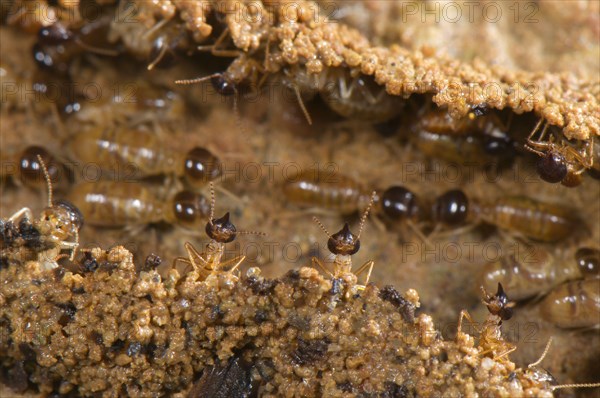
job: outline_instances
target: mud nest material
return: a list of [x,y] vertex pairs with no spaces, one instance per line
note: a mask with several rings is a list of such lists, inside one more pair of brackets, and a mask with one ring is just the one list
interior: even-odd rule
[[590,81],[565,73],[558,74],[526,72],[489,64],[476,59],[471,62],[463,62],[428,51],[410,50],[394,44],[388,48],[374,46],[357,30],[331,20],[319,13],[318,5],[309,1],[224,1],[202,2],[202,7],[190,7],[189,2],[164,0],[154,8],[146,2],[137,2],[138,8],[152,15],[161,16],[166,7],[169,17],[177,13],[183,21],[196,21],[185,25],[198,41],[202,41],[213,31],[206,21],[211,11],[222,14],[234,45],[246,54],[261,54],[268,46],[268,56],[257,60],[268,73],[276,73],[287,66],[299,66],[311,74],[321,74],[329,68],[340,67],[374,77],[377,84],[384,85],[388,94],[406,97],[415,93],[431,93],[438,106],[446,106],[452,116],[458,118],[467,114],[472,107],[485,105],[490,108],[501,109],[508,108],[519,114],[532,111],[552,125],[560,127],[567,139],[589,140],[591,136],[600,135],[599,80]]
[[189,390],[198,374],[238,358],[248,365],[248,380],[260,386],[262,396],[351,396],[365,394],[384,396],[429,396],[438,394],[467,395],[477,393],[489,396],[551,396],[550,387],[518,369],[505,357],[493,360],[494,353],[474,343],[474,337],[462,333],[456,341],[445,341],[434,328],[432,318],[425,314],[415,315],[419,295],[410,289],[404,298],[391,287],[356,289],[355,279],[326,280],[313,268],[300,268],[272,281],[261,277],[259,268],[252,268],[240,279],[228,272],[216,272],[204,277],[193,271],[182,275],[173,270],[164,279],[154,270],[136,272],[130,252],[119,246],[107,251],[95,249],[76,265],[82,271],[74,273],[61,268],[42,271],[32,250],[17,245],[3,252],[5,261],[0,273],[0,341],[1,363],[15,388],[23,390],[32,382],[43,392],[76,393],[83,396],[100,395],[152,396],[179,393]]

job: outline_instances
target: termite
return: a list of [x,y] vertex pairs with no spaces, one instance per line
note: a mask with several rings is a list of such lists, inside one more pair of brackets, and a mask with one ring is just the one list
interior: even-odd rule
[[482,283],[487,289],[501,282],[511,293],[511,297],[517,301],[523,300],[537,295],[544,294],[554,287],[566,281],[579,279],[600,277],[600,250],[591,248],[580,248],[576,251],[573,259],[563,256],[552,255],[549,250],[538,247],[532,247],[531,250],[520,250],[515,253],[502,257],[497,261],[487,264],[482,271]]
[[553,340],[551,336],[542,354],[538,360],[528,365],[526,369],[516,371],[522,373],[525,379],[532,381],[535,385],[541,385],[553,391],[561,389],[572,388],[593,388],[600,387],[600,383],[581,383],[557,385],[556,379],[546,370],[539,367],[549,350]]
[[200,194],[185,190],[179,192],[166,201],[158,198],[149,190],[141,184],[109,180],[83,183],[74,186],[68,198],[80,208],[88,224],[97,227],[116,228],[141,226],[154,223],[164,222],[174,225],[178,225],[190,230],[195,229],[205,220],[208,214],[208,200]]
[[34,219],[31,209],[26,207],[21,209],[12,215],[8,221],[15,223],[23,218],[32,221],[33,225],[40,233],[44,240],[50,247],[38,253],[38,259],[43,269],[51,269],[58,268],[57,260],[64,256],[60,254],[62,250],[71,250],[69,258],[72,261],[79,245],[79,230],[83,223],[83,218],[78,208],[68,201],[62,200],[53,203],[53,196],[52,183],[47,169],[42,157],[38,154],[37,159],[42,169],[46,180],[48,192],[48,206],[41,213],[39,219]]
[[[502,322],[508,320],[512,317],[514,303],[510,303],[503,287],[499,282],[495,296],[490,294],[482,287],[483,298],[482,302],[487,308],[489,313],[480,331],[480,336],[478,346],[481,349],[479,355],[491,354],[495,361],[505,357],[516,349],[516,346],[504,340],[501,329]],[[463,339],[464,335],[462,331],[462,322],[464,317],[472,323],[475,323],[467,310],[462,310],[459,318],[457,330],[457,340]]]
[[161,175],[182,177],[186,184],[191,187],[196,188],[205,186],[207,182],[217,179],[222,173],[221,163],[213,153],[202,147],[194,147],[186,153],[167,149],[157,135],[147,131],[120,127],[95,128],[77,133],[68,139],[67,143],[72,157],[79,162],[86,164],[90,163],[98,166],[104,171],[110,173],[114,170],[124,171],[129,170],[138,177],[144,177]]
[[561,328],[600,328],[600,279],[594,278],[567,282],[560,285],[553,289],[544,299],[540,305],[540,312],[543,318]]
[[0,172],[3,178],[11,177],[16,184],[22,183],[27,186],[33,188],[38,188],[42,182],[44,185],[46,182],[42,166],[38,159],[39,155],[43,160],[49,175],[53,190],[64,191],[71,185],[73,178],[72,172],[67,165],[49,152],[46,148],[35,145],[31,145],[16,153],[11,155],[0,154],[1,168]]
[[190,242],[185,242],[184,247],[187,253],[187,257],[176,257],[173,263],[173,269],[180,262],[193,267],[193,273],[191,278],[196,280],[200,277],[203,281],[209,275],[224,272],[232,274],[246,258],[243,254],[224,261],[222,259],[225,248],[225,244],[232,242],[239,234],[249,234],[264,235],[264,233],[251,231],[238,231],[235,226],[230,220],[230,216],[229,212],[220,218],[214,218],[215,197],[213,184],[211,181],[210,186],[211,197],[209,217],[205,227],[205,231],[210,240],[201,254]]
[[[335,279],[341,279],[352,288],[364,289],[369,281],[374,264],[373,260],[368,261],[353,271],[351,256],[357,253],[360,248],[360,237],[368,214],[376,196],[375,190],[371,196],[370,202],[361,217],[358,235],[354,235],[349,228],[348,223],[345,223],[343,228],[332,236],[316,217],[312,219],[318,224],[328,237],[327,247],[335,257],[332,263],[332,269],[331,271],[316,257],[311,258],[313,267],[320,269]],[[367,273],[364,285],[357,285],[357,279],[366,269]],[[351,295],[349,290],[348,295]]]
[[536,132],[540,130],[543,119],[540,119],[537,124],[528,137],[525,148],[541,157],[536,166],[538,174],[542,180],[551,183],[556,183],[561,182],[564,186],[573,187],[581,184],[581,175],[585,170],[593,167],[594,161],[594,136],[590,140],[581,144],[582,148],[577,148],[569,143],[564,139],[557,141],[553,133],[546,139],[549,125],[545,123],[537,139],[534,139]]
[[507,231],[511,231],[525,237],[544,242],[554,242],[562,240],[573,234],[578,228],[584,225],[573,209],[556,203],[549,203],[540,201],[524,196],[502,196],[493,201],[487,202],[483,200],[470,200],[462,190],[450,190],[437,198],[433,207],[433,216],[435,222],[451,225],[459,225],[467,221],[477,222],[482,221]]

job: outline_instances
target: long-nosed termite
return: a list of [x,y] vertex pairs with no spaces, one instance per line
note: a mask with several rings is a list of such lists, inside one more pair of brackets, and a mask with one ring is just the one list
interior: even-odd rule
[[[369,203],[361,217],[358,235],[354,235],[349,228],[348,223],[345,223],[343,228],[338,232],[332,235],[327,230],[319,220],[315,216],[314,221],[318,224],[328,237],[327,246],[331,253],[335,255],[334,259],[331,265],[333,270],[329,270],[323,262],[315,257],[311,258],[313,267],[317,267],[335,279],[340,279],[350,287],[346,295],[350,297],[355,287],[362,290],[369,281],[374,264],[373,260],[368,261],[355,270],[352,270],[352,261],[351,256],[357,253],[360,248],[360,236],[370,209],[374,202],[376,196],[376,192],[372,192]],[[358,285],[357,280],[358,276],[367,270],[367,273],[364,285]]]
[[[502,336],[501,326],[503,321],[508,320],[512,317],[514,303],[509,301],[502,284],[498,283],[496,295],[489,294],[482,285],[483,298],[482,302],[487,308],[489,313],[485,321],[480,329],[480,336],[478,346],[480,350],[479,355],[484,355],[491,354],[494,360],[499,360],[505,357],[516,349],[516,346],[511,343],[506,341]],[[462,331],[463,317],[473,323],[473,319],[466,310],[462,310],[459,318],[457,330],[457,340],[463,339],[465,335]]]
[[189,241],[184,244],[187,253],[187,257],[176,257],[173,263],[173,269],[180,262],[193,268],[192,273],[188,274],[188,279],[197,280],[199,279],[204,280],[210,275],[222,272],[233,273],[245,259],[245,255],[240,255],[230,259],[222,261],[225,250],[225,244],[232,242],[239,234],[249,234],[264,235],[264,233],[251,231],[238,231],[235,226],[230,220],[230,216],[229,212],[220,218],[214,218],[215,197],[213,184],[210,183],[211,196],[209,217],[205,227],[205,231],[210,240],[201,254]]

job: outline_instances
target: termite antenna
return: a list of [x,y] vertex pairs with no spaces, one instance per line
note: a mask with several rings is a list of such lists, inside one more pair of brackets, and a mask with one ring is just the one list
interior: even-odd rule
[[267,234],[263,232],[257,231],[250,231],[242,230],[240,231],[236,231],[236,234],[239,235],[254,235],[263,236],[267,236]]
[[95,47],[88,44],[82,41],[80,38],[76,37],[75,39],[75,43],[83,49],[89,52],[105,56],[108,56],[115,57],[119,55],[118,51],[109,49]]
[[572,384],[568,384],[553,386],[550,387],[553,391],[558,389],[573,388],[591,388],[600,387],[600,382],[596,382],[598,383],[588,383]]
[[[525,149],[538,155],[542,156],[545,154],[544,153],[532,147],[530,144],[533,140],[533,138],[536,132],[539,131],[541,125],[544,120],[543,118],[540,118],[531,132],[528,138],[528,143],[524,145]],[[538,140],[540,142],[545,135],[548,127],[548,123],[545,123]]]
[[331,236],[330,234],[324,226],[316,216],[313,216],[313,221],[319,225],[320,227],[328,237],[329,238],[331,238]]
[[48,207],[52,207],[53,205],[53,192],[52,185],[49,173],[45,164],[45,163],[42,158],[38,153],[37,158],[38,160],[42,169],[47,186],[48,198]]
[[195,84],[203,81],[222,76],[222,74],[220,73],[216,73],[214,74],[198,78],[177,80],[176,79],[175,84],[180,84],[184,85]]
[[376,191],[373,191],[371,197],[370,201],[363,214],[361,217],[359,227],[359,231],[357,236],[357,240],[360,239],[361,234],[365,223],[371,208],[374,203],[376,196]]
[[529,364],[527,368],[529,369],[533,367],[538,366],[543,360],[547,354],[550,348],[551,344],[553,340],[553,337],[550,337],[548,341],[542,354],[538,360],[533,363]]
[[294,85],[294,91],[299,105],[309,125],[312,125],[312,119],[303,101],[301,96],[300,91],[297,85]]
[[162,60],[168,49],[168,44],[167,46],[166,44],[161,47],[160,51],[153,61],[147,66],[147,71],[152,71],[157,64]]
[[213,225],[212,221],[214,217],[215,200],[215,196],[214,185],[212,181],[210,183],[209,181],[210,193],[211,197],[210,208],[209,220],[209,224]]

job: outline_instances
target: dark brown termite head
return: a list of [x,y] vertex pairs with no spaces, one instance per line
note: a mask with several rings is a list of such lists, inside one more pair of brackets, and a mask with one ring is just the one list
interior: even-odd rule
[[22,180],[26,185],[34,187],[45,183],[45,179],[41,165],[38,159],[38,155],[41,157],[47,168],[50,179],[54,186],[62,186],[64,181],[59,181],[62,179],[67,179],[66,170],[63,164],[56,159],[45,148],[34,145],[28,147],[23,151],[19,160],[19,170]]
[[503,288],[501,283],[498,283],[498,288],[496,294],[492,296],[487,293],[483,287],[484,297],[483,302],[487,307],[489,312],[493,315],[495,315],[501,318],[501,320],[507,320],[511,318],[513,314],[513,303],[508,301],[508,298]]
[[223,74],[217,74],[212,76],[210,80],[212,85],[216,91],[220,94],[224,96],[231,96],[235,94],[237,90],[235,83],[229,79]]
[[585,247],[577,250],[575,257],[578,267],[582,275],[586,278],[590,277],[595,278],[600,277],[600,250],[592,248],[585,248]]
[[177,223],[185,227],[191,227],[198,226],[198,222],[205,219],[210,213],[210,203],[204,196],[190,191],[184,190],[179,192],[173,197],[173,201],[172,203],[174,216]]
[[348,223],[345,223],[344,227],[338,232],[330,236],[327,244],[328,248],[333,254],[338,255],[352,255],[358,252],[360,248],[360,242],[359,238],[350,231]]
[[202,186],[209,182],[214,180],[222,175],[222,168],[220,160],[210,151],[201,147],[196,147],[187,152],[184,162],[184,170],[186,182],[195,187]]
[[215,219],[210,220],[206,225],[205,231],[209,237],[217,242],[222,243],[228,243],[233,241],[237,235],[237,231],[234,225],[229,221],[230,215],[228,211],[223,217]]
[[54,46],[66,43],[74,39],[73,31],[69,29],[61,23],[57,22],[47,26],[42,27],[38,32],[38,43],[42,45],[47,45]]
[[455,225],[459,225],[465,222],[469,214],[469,201],[465,193],[461,190],[450,190],[438,197],[435,202],[432,210],[435,221],[448,225],[454,226]]
[[559,183],[568,175],[568,168],[565,157],[561,154],[553,151],[550,151],[540,158],[537,163],[536,168],[538,174],[542,180],[551,183]]
[[79,209],[72,203],[64,199],[60,199],[54,203],[54,207],[58,210],[62,211],[65,216],[73,226],[75,229],[80,230],[84,223],[84,219],[83,215]]
[[415,219],[419,217],[421,210],[417,196],[409,190],[401,186],[393,186],[385,190],[381,198],[381,207],[384,215],[391,220],[396,221],[407,219]]

